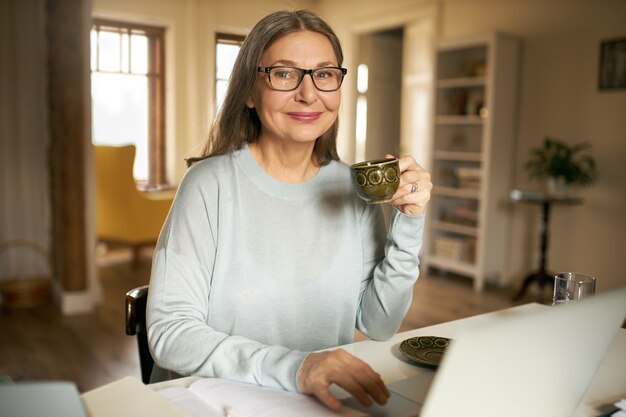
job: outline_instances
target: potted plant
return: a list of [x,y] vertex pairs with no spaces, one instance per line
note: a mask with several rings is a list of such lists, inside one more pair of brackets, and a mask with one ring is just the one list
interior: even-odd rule
[[554,194],[565,194],[570,186],[587,186],[593,184],[597,177],[597,169],[594,159],[586,152],[591,149],[591,145],[585,142],[570,145],[560,140],[545,136],[542,146],[530,150],[530,158],[525,165],[530,177],[547,181],[548,192]]

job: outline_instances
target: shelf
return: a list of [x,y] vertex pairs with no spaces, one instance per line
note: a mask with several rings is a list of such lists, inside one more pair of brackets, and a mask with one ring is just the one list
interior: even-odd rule
[[432,194],[440,196],[445,196],[450,197],[470,199],[479,199],[479,189],[464,189],[452,187],[441,186],[437,186],[432,190]]
[[468,236],[478,236],[478,231],[477,227],[468,226],[442,221],[432,221],[431,225],[434,230],[444,231],[458,234]]
[[485,118],[475,115],[437,115],[435,120],[436,124],[443,125],[479,125],[484,124]]
[[435,84],[433,88],[434,110],[432,117],[431,153],[430,158],[434,187],[431,193],[431,204],[436,215],[427,217],[424,261],[426,266],[473,278],[475,290],[481,291],[486,281],[506,282],[509,269],[507,262],[510,222],[511,215],[509,205],[504,204],[511,187],[511,168],[515,146],[515,124],[520,43],[515,37],[492,33],[463,39],[439,41],[436,52]]
[[460,161],[463,162],[481,162],[482,158],[482,154],[478,152],[451,151],[450,151],[434,151],[434,158],[437,160]]
[[486,79],[483,77],[463,77],[459,78],[441,79],[437,81],[437,87],[441,89],[450,88],[457,88],[480,87],[486,85]]
[[473,264],[465,262],[451,260],[447,258],[441,257],[434,255],[428,255],[428,258],[425,260],[429,267],[441,268],[451,272],[473,277],[477,275],[477,267]]

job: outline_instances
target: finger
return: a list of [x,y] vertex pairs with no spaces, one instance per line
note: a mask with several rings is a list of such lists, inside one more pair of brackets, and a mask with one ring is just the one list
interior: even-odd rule
[[428,203],[430,199],[430,190],[425,188],[426,189],[419,189],[415,193],[401,194],[397,194],[399,196],[389,202],[405,214],[413,216],[425,212]]
[[401,172],[400,179],[400,186],[415,182],[430,180],[430,174],[425,170],[421,167],[416,164],[411,166],[407,169]]
[[409,156],[404,156],[400,158],[399,159],[399,168],[401,173],[423,170],[417,163],[413,157]]
[[349,393],[364,406],[372,405],[372,399],[381,404],[386,403],[389,393],[378,373],[373,370],[367,363],[342,350],[338,350],[319,353],[311,353],[305,358],[298,378],[298,382],[301,392],[312,394],[328,407],[334,409],[341,408],[341,403],[330,393],[329,386],[334,383],[338,385]]
[[407,196],[411,194],[414,194],[420,191],[428,191],[432,188],[432,184],[430,181],[430,175],[425,171],[421,172],[414,171],[401,175],[401,180],[398,189],[392,199],[397,199],[403,196]]
[[413,168],[413,167],[417,165],[417,164],[414,159],[410,156],[399,157],[388,153],[389,154],[385,154],[385,158],[397,158],[399,163],[399,167],[400,173],[402,173]]
[[337,382],[337,386],[338,385],[353,396],[361,405],[368,407],[372,405],[372,400],[371,398],[362,386],[360,386],[355,380],[348,382],[347,381]]
[[362,384],[365,390],[370,397],[379,404],[384,405],[387,401],[390,395],[388,390],[384,383],[380,377],[380,375],[375,373],[373,377],[369,376]]
[[355,373],[355,377],[358,383],[360,383],[369,396],[377,402],[381,404],[386,403],[389,393],[380,375],[376,372],[365,362],[361,362],[360,366]]
[[342,403],[338,399],[333,396],[327,386],[323,384],[319,383],[314,386],[312,390],[312,394],[317,398],[325,405],[331,409],[339,411],[342,407]]
[[[407,184],[402,190],[398,190],[394,196],[392,197],[391,204],[396,205],[415,204],[425,206],[430,199],[431,194],[429,185],[417,182],[412,184]],[[412,190],[414,184],[415,184],[415,191]]]
[[379,374],[374,371],[369,365],[355,358],[347,372],[343,372],[333,381],[351,394],[363,405],[370,406],[373,400],[380,404],[386,404],[389,393]]

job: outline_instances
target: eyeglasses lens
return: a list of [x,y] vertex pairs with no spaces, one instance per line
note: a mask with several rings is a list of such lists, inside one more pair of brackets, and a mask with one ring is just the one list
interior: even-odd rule
[[[282,91],[289,91],[297,88],[305,74],[302,69],[287,67],[274,67],[269,73],[269,78],[272,88]],[[322,91],[336,91],[341,85],[344,75],[341,69],[337,68],[319,68],[310,73],[307,72],[311,77],[316,88]]]

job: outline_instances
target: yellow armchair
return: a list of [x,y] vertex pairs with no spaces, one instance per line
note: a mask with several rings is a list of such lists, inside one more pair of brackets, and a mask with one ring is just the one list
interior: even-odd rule
[[115,146],[94,145],[94,155],[96,186],[96,228],[98,240],[102,242],[122,244],[131,246],[133,250],[133,263],[138,264],[141,247],[155,245],[173,199],[173,193],[164,197],[162,193],[157,193],[152,197],[147,193],[138,190],[133,176],[133,166],[135,155],[135,145]]

